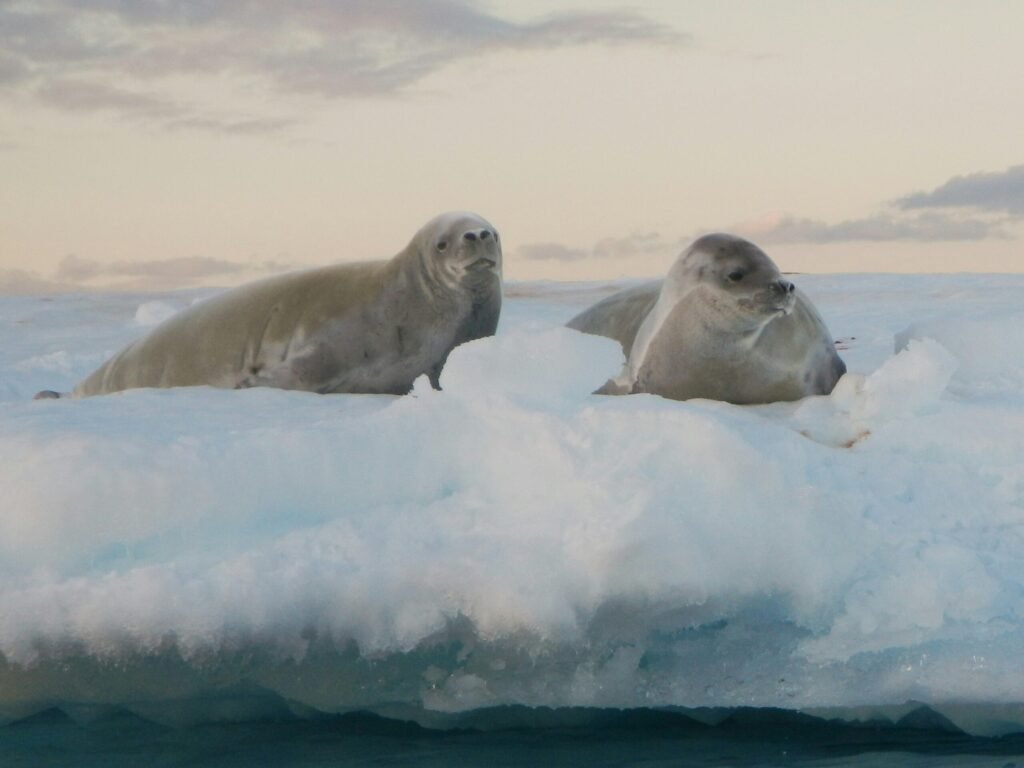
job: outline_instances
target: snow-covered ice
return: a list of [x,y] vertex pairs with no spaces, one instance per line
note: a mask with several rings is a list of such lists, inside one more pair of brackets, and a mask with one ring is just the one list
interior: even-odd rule
[[0,297],[0,721],[58,702],[119,704],[149,714],[174,706],[201,712],[214,693],[265,691],[318,710],[418,708],[449,713],[498,704],[633,706],[767,706],[865,714],[910,700],[926,702],[976,734],[1024,728],[1024,347],[1024,276],[796,276],[820,309],[851,371],[830,397],[756,407],[589,394],[622,364],[617,344],[559,327],[609,285],[511,284],[498,337],[465,345],[451,354],[439,393],[421,383],[410,397],[324,396],[269,390],[141,390],[82,400],[31,401],[37,389],[68,390],[119,347],[210,290],[170,294]]

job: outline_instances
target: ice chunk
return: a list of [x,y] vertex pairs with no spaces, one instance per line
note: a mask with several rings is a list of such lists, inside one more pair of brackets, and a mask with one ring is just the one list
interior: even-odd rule
[[933,408],[946,388],[957,366],[956,358],[940,344],[930,339],[911,341],[904,350],[886,362],[865,380],[861,389],[851,392],[847,386],[840,388],[836,398],[841,408],[845,407],[854,421],[873,422],[911,416]]
[[951,381],[951,391],[962,396],[1018,391],[1024,388],[1024,344],[1020,343],[1015,333],[1024,326],[1024,317],[1019,313],[998,313],[995,317],[973,318],[956,317],[913,324],[895,336],[895,349],[899,351],[907,348],[916,341],[927,339],[936,340],[957,358],[959,365]]
[[797,406],[793,414],[793,425],[806,436],[829,445],[851,447],[879,427],[889,422],[903,420],[935,409],[957,366],[957,361],[946,349],[932,339],[912,340],[906,349],[884,362],[880,368],[868,376],[854,373],[845,374],[828,397],[807,398]]
[[[324,395],[274,390],[136,390],[107,397],[32,403],[31,393],[89,373],[85,358],[119,348],[140,332],[129,320],[146,297],[92,296],[33,303],[0,298],[0,517],[0,718],[67,701],[188,710],[201,720],[217,692],[257,689],[296,705],[324,710],[398,706],[460,710],[495,705],[858,707],[924,701],[964,728],[963,708],[977,705],[969,728],[1001,733],[1024,720],[1020,650],[1024,645],[1024,389],[1004,388],[989,398],[982,386],[1013,382],[1015,351],[1001,358],[994,331],[1017,310],[1024,279],[843,276],[823,309],[850,342],[855,363],[831,396],[757,407],[658,398],[589,396],[622,362],[615,343],[554,327],[572,306],[535,297],[511,304],[498,337],[455,349],[437,392],[419,382],[413,397]],[[893,333],[916,323],[920,334],[893,357]],[[977,313],[968,325],[933,325],[968,306]],[[1005,726],[982,714],[1006,706]],[[959,380],[977,387],[948,396]],[[178,293],[156,300],[184,304]]]
[[474,397],[496,395],[519,402],[558,404],[582,400],[599,387],[622,365],[623,358],[620,345],[612,340],[563,328],[555,328],[530,333],[515,331],[498,336],[473,341],[457,347],[450,355],[441,376],[442,390],[453,395]]
[[137,309],[134,318],[134,323],[139,326],[154,326],[168,319],[180,311],[180,307],[174,305],[168,302],[156,300],[143,303]]

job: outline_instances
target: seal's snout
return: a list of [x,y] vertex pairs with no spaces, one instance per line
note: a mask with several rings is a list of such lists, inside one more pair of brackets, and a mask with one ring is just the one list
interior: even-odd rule
[[795,285],[790,281],[783,279],[779,279],[773,286],[773,290],[782,295],[792,294],[795,290]]
[[769,284],[767,292],[764,296],[767,303],[774,311],[784,314],[789,314],[796,302],[795,285],[791,282],[781,278]]
[[497,235],[495,231],[486,227],[465,231],[461,237],[466,241],[468,249],[467,254],[471,259],[464,268],[470,271],[495,270],[499,268],[500,258],[500,248]]

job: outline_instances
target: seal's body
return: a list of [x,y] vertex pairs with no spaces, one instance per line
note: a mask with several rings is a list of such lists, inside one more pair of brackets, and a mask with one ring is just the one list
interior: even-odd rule
[[568,322],[571,328],[616,339],[622,344],[628,360],[621,374],[598,391],[609,394],[652,393],[675,399],[708,398],[743,404],[796,400],[809,395],[828,394],[846,370],[825,324],[808,298],[782,277],[772,260],[752,243],[732,235],[718,234],[701,237],[677,259],[665,280],[630,288],[608,297]]
[[349,392],[407,394],[416,378],[426,373],[434,387],[448,354],[458,344],[495,333],[500,312],[502,291],[500,243],[495,228],[473,213],[444,214],[425,225],[402,252],[389,261],[336,265],[278,276],[230,290],[183,311],[128,346],[74,388],[74,396],[98,395],[136,387],[169,387],[203,385],[226,388],[265,386],[325,393]]

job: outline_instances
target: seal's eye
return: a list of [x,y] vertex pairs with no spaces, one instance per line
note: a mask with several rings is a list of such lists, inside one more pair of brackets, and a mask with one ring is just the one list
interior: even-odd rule
[[744,276],[744,272],[740,270],[734,270],[727,275],[727,278],[732,282],[738,282],[742,280]]
[[447,241],[442,240],[437,243],[437,248],[439,251],[443,251],[447,249],[448,245]]

